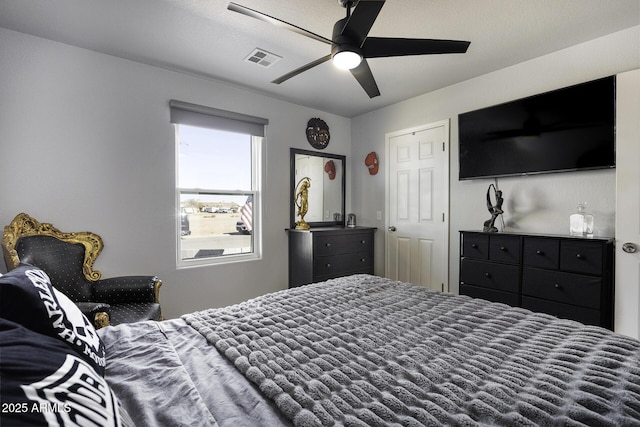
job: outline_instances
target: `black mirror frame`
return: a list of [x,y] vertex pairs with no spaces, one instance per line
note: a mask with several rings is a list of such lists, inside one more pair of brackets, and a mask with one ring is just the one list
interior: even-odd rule
[[346,157],[347,156],[299,149],[295,148],[290,148],[290,222],[291,228],[295,228],[296,218],[296,209],[294,197],[295,188],[296,184],[295,179],[295,158],[296,154],[308,155],[336,160],[341,162],[343,171],[342,176],[341,189],[342,193],[341,198],[341,217],[339,221],[308,222],[309,226],[314,227],[340,226],[344,227],[345,221],[346,181]]

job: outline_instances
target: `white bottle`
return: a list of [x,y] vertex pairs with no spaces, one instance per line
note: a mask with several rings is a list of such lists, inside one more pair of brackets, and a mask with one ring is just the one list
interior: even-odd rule
[[570,235],[575,236],[583,236],[592,237],[594,229],[594,220],[593,215],[586,213],[586,202],[578,202],[577,212],[571,215],[570,216]]

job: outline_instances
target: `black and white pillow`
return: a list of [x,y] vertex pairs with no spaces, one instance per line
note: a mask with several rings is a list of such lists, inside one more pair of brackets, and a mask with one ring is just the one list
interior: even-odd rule
[[0,318],[0,344],[2,348],[2,359],[0,365],[0,393],[2,397],[0,417],[0,425],[23,426],[64,426],[71,425],[119,427],[133,425],[129,416],[120,406],[118,401],[105,380],[81,357],[62,341],[50,336],[37,333],[14,322]]
[[49,278],[43,270],[27,264],[20,264],[17,268],[0,277],[0,317],[17,323],[33,331],[59,340],[74,350],[76,354],[96,370],[99,375],[103,377],[106,362],[104,345],[99,338],[94,327],[71,300],[52,286]]

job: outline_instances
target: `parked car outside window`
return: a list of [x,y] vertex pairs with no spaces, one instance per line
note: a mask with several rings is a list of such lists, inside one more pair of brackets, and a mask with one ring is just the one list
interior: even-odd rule
[[191,233],[190,229],[189,216],[184,207],[182,207],[181,210],[181,236],[190,235]]

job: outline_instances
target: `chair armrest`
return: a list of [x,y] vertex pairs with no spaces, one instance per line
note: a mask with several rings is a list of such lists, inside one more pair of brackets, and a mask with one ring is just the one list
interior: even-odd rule
[[93,299],[112,304],[134,302],[145,302],[158,303],[159,289],[161,285],[161,281],[155,276],[124,276],[104,279],[95,282],[93,293]]
[[109,325],[110,319],[110,305],[105,303],[85,302],[76,302],[76,304],[80,310],[96,329],[100,329],[101,328]]

